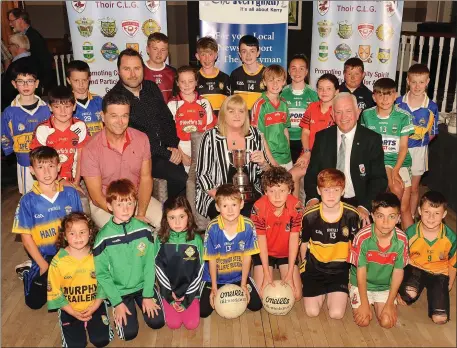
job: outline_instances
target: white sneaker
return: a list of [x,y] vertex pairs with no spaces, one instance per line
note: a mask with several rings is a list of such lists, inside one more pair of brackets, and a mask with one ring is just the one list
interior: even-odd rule
[[28,272],[30,269],[32,264],[31,260],[28,260],[20,264],[15,267],[15,270],[20,280],[23,280],[23,274],[24,272]]

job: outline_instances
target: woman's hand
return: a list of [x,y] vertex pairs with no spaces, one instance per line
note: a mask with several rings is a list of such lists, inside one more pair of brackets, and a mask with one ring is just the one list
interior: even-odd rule
[[266,160],[264,155],[262,151],[258,150],[254,151],[250,154],[250,160],[255,163],[262,167],[266,164]]

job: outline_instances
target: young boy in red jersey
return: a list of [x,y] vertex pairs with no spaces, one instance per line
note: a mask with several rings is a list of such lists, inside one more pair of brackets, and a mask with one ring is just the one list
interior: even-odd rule
[[300,234],[304,207],[300,201],[291,194],[293,187],[292,175],[282,167],[272,167],[263,174],[261,182],[265,195],[255,202],[251,214],[251,218],[256,228],[259,243],[260,255],[253,255],[254,273],[254,280],[256,284],[261,285],[261,294],[265,286],[272,283],[273,275],[273,268],[279,268],[282,280],[290,285],[298,302],[302,296],[302,286],[297,261]]
[[168,49],[169,38],[164,34],[159,32],[155,32],[148,36],[146,51],[149,57],[149,59],[145,62],[144,71],[144,79],[155,82],[161,91],[165,100],[166,104],[172,96],[175,86],[176,69],[165,63],[168,57],[169,52]]
[[200,97],[196,91],[197,81],[197,73],[195,69],[190,66],[183,66],[178,69],[177,74],[177,84],[180,92],[168,102],[168,106],[175,120],[177,130],[177,134],[180,139],[179,148],[182,153],[183,164],[188,173],[191,163],[191,133],[196,132],[202,133],[211,128],[215,125],[215,120],[211,106],[208,100]]
[[30,148],[33,149],[40,146],[49,146],[55,149],[58,153],[61,166],[60,173],[60,177],[79,187],[80,177],[80,166],[79,162],[82,147],[86,144],[90,137],[85,123],[73,116],[76,106],[74,94],[70,88],[62,86],[58,86],[50,90],[49,95],[49,107],[52,113],[51,117],[46,121],[37,126],[35,130]]

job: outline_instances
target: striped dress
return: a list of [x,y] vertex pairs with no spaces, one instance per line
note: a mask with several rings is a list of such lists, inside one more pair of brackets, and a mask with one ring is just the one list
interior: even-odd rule
[[[225,183],[229,183],[232,181],[228,177],[230,163],[228,145],[225,137],[220,134],[217,127],[216,127],[205,132],[202,138],[198,154],[196,173],[196,209],[201,215],[206,216],[208,208],[215,199],[208,195],[207,191],[216,188]],[[259,150],[263,152],[266,159],[267,157],[262,141],[260,133],[257,128],[250,126],[249,134],[245,138],[247,151],[254,151]],[[249,161],[247,167],[247,172],[251,183],[253,183],[254,188],[260,195],[262,192],[260,182],[262,171],[259,165],[253,162]]]

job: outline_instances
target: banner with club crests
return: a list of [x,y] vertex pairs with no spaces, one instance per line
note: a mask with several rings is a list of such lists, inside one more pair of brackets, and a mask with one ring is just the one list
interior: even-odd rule
[[387,77],[395,80],[399,44],[401,29],[403,6],[403,1],[316,1],[314,4],[310,80],[313,87],[320,76],[325,73],[331,73],[337,76],[341,84],[344,80],[343,73],[344,62],[351,57],[358,57],[363,61],[366,74],[364,82],[367,87],[372,89],[373,83],[380,78]]
[[120,52],[129,47],[140,52],[144,60],[148,59],[146,51],[147,37],[154,32],[167,33],[166,1],[66,1],[73,51],[74,59],[86,61],[89,65],[91,70],[91,81],[90,90],[102,96],[118,82],[117,67],[117,59]]

